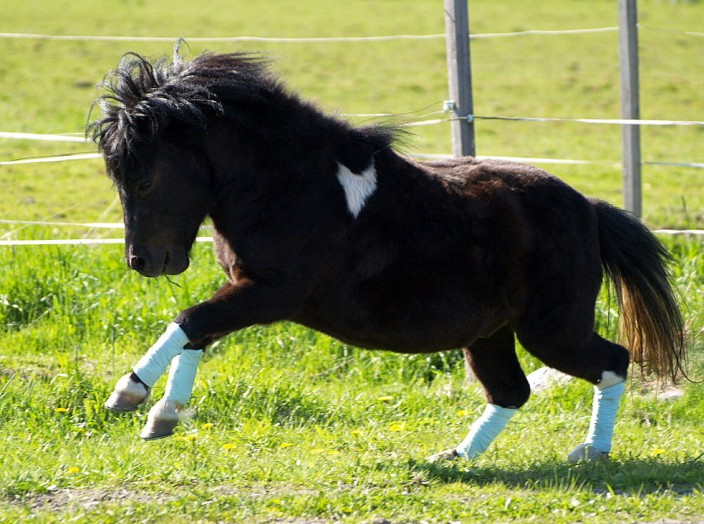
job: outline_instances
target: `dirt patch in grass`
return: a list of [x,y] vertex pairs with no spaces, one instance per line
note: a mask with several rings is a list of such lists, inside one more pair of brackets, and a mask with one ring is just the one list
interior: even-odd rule
[[120,488],[113,489],[105,488],[67,488],[51,490],[45,493],[33,494],[28,494],[24,496],[17,496],[10,501],[14,504],[23,506],[34,511],[64,511],[70,508],[77,508],[92,509],[100,505],[109,504],[119,504],[123,502],[138,503],[168,502],[177,499],[177,495],[162,493],[156,493],[140,490]]
[[[64,512],[80,508],[86,510],[91,510],[101,506],[128,504],[162,504],[172,502],[184,497],[194,495],[194,491],[187,489],[171,489],[158,492],[144,489],[126,488],[57,488],[44,493],[29,493],[21,496],[17,495],[9,499],[15,506],[22,506],[33,512]],[[309,489],[281,488],[241,487],[225,485],[207,487],[207,493],[196,489],[197,496],[206,499],[211,498],[240,497],[252,499],[297,495],[301,496],[314,495],[317,491]]]

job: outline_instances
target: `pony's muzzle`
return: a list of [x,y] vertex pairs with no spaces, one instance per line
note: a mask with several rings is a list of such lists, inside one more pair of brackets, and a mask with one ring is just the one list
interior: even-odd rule
[[164,274],[169,275],[175,275],[181,273],[187,269],[189,265],[189,259],[186,251],[176,248],[152,251],[142,248],[136,248],[131,245],[126,255],[126,261],[128,266],[142,275],[149,277],[157,277]]
[[169,255],[168,251],[158,252],[153,252],[145,248],[130,246],[127,251],[126,256],[127,265],[132,269],[144,276],[151,277],[157,277],[167,272],[167,267],[169,263]]
[[163,254],[160,256],[143,247],[137,247],[130,245],[127,249],[125,256],[126,261],[129,268],[146,277],[157,277],[164,272],[164,266],[168,260],[168,254]]
[[164,264],[165,264],[164,255],[161,258],[161,263],[155,263],[154,261],[160,257],[155,257],[148,249],[130,244],[126,250],[126,261],[129,268],[143,275],[151,277],[162,275]]

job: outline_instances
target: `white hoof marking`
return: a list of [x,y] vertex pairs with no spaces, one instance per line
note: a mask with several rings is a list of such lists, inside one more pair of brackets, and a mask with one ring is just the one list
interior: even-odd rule
[[116,383],[114,391],[110,396],[105,403],[105,407],[113,411],[133,411],[149,397],[149,389],[143,384],[132,380],[130,374],[126,374]]
[[456,460],[460,458],[460,456],[454,448],[449,450],[445,450],[428,457],[427,462],[430,463],[439,463],[448,462]]
[[576,447],[573,451],[568,454],[568,463],[575,463],[589,461],[605,461],[609,459],[609,452],[603,452],[586,443],[582,443]]
[[620,383],[625,381],[624,377],[620,376],[615,373],[611,371],[604,371],[601,378],[600,382],[595,386],[599,389],[602,390],[616,385]]
[[179,403],[162,399],[155,404],[150,410],[147,423],[140,434],[140,437],[146,440],[151,440],[163,438],[172,435],[179,421],[179,414],[183,408]]

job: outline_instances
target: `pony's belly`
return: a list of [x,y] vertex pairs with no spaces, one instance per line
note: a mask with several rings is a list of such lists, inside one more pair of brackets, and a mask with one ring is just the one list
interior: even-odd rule
[[398,255],[381,270],[366,260],[353,265],[356,270],[335,275],[308,297],[294,320],[354,345],[410,353],[430,352],[464,347],[475,339],[492,333],[510,318],[510,308],[503,276],[504,263],[496,263],[489,270],[486,259],[499,260],[497,255],[487,255],[485,250],[459,250],[454,257],[421,257],[410,252],[402,256]]
[[504,321],[487,308],[479,313],[471,312],[458,308],[451,312],[442,311],[442,307],[438,306],[393,312],[347,310],[343,307],[332,307],[323,313],[312,315],[304,315],[294,320],[311,328],[320,331],[346,343],[364,348],[386,350],[403,353],[426,353],[459,348],[467,345],[476,338],[490,334]]

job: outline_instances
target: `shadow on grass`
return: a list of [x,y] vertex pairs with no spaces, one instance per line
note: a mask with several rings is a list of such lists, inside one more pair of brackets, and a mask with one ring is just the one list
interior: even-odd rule
[[443,464],[434,464],[413,460],[408,462],[409,469],[424,476],[427,480],[439,483],[466,483],[480,486],[491,485],[503,485],[510,488],[534,490],[553,489],[578,489],[606,495],[637,496],[668,493],[680,496],[704,492],[704,455],[675,462],[659,462],[656,458],[646,459],[631,458],[606,462],[570,464],[561,461],[526,463],[513,466],[493,466],[484,464],[477,466],[465,461]]

